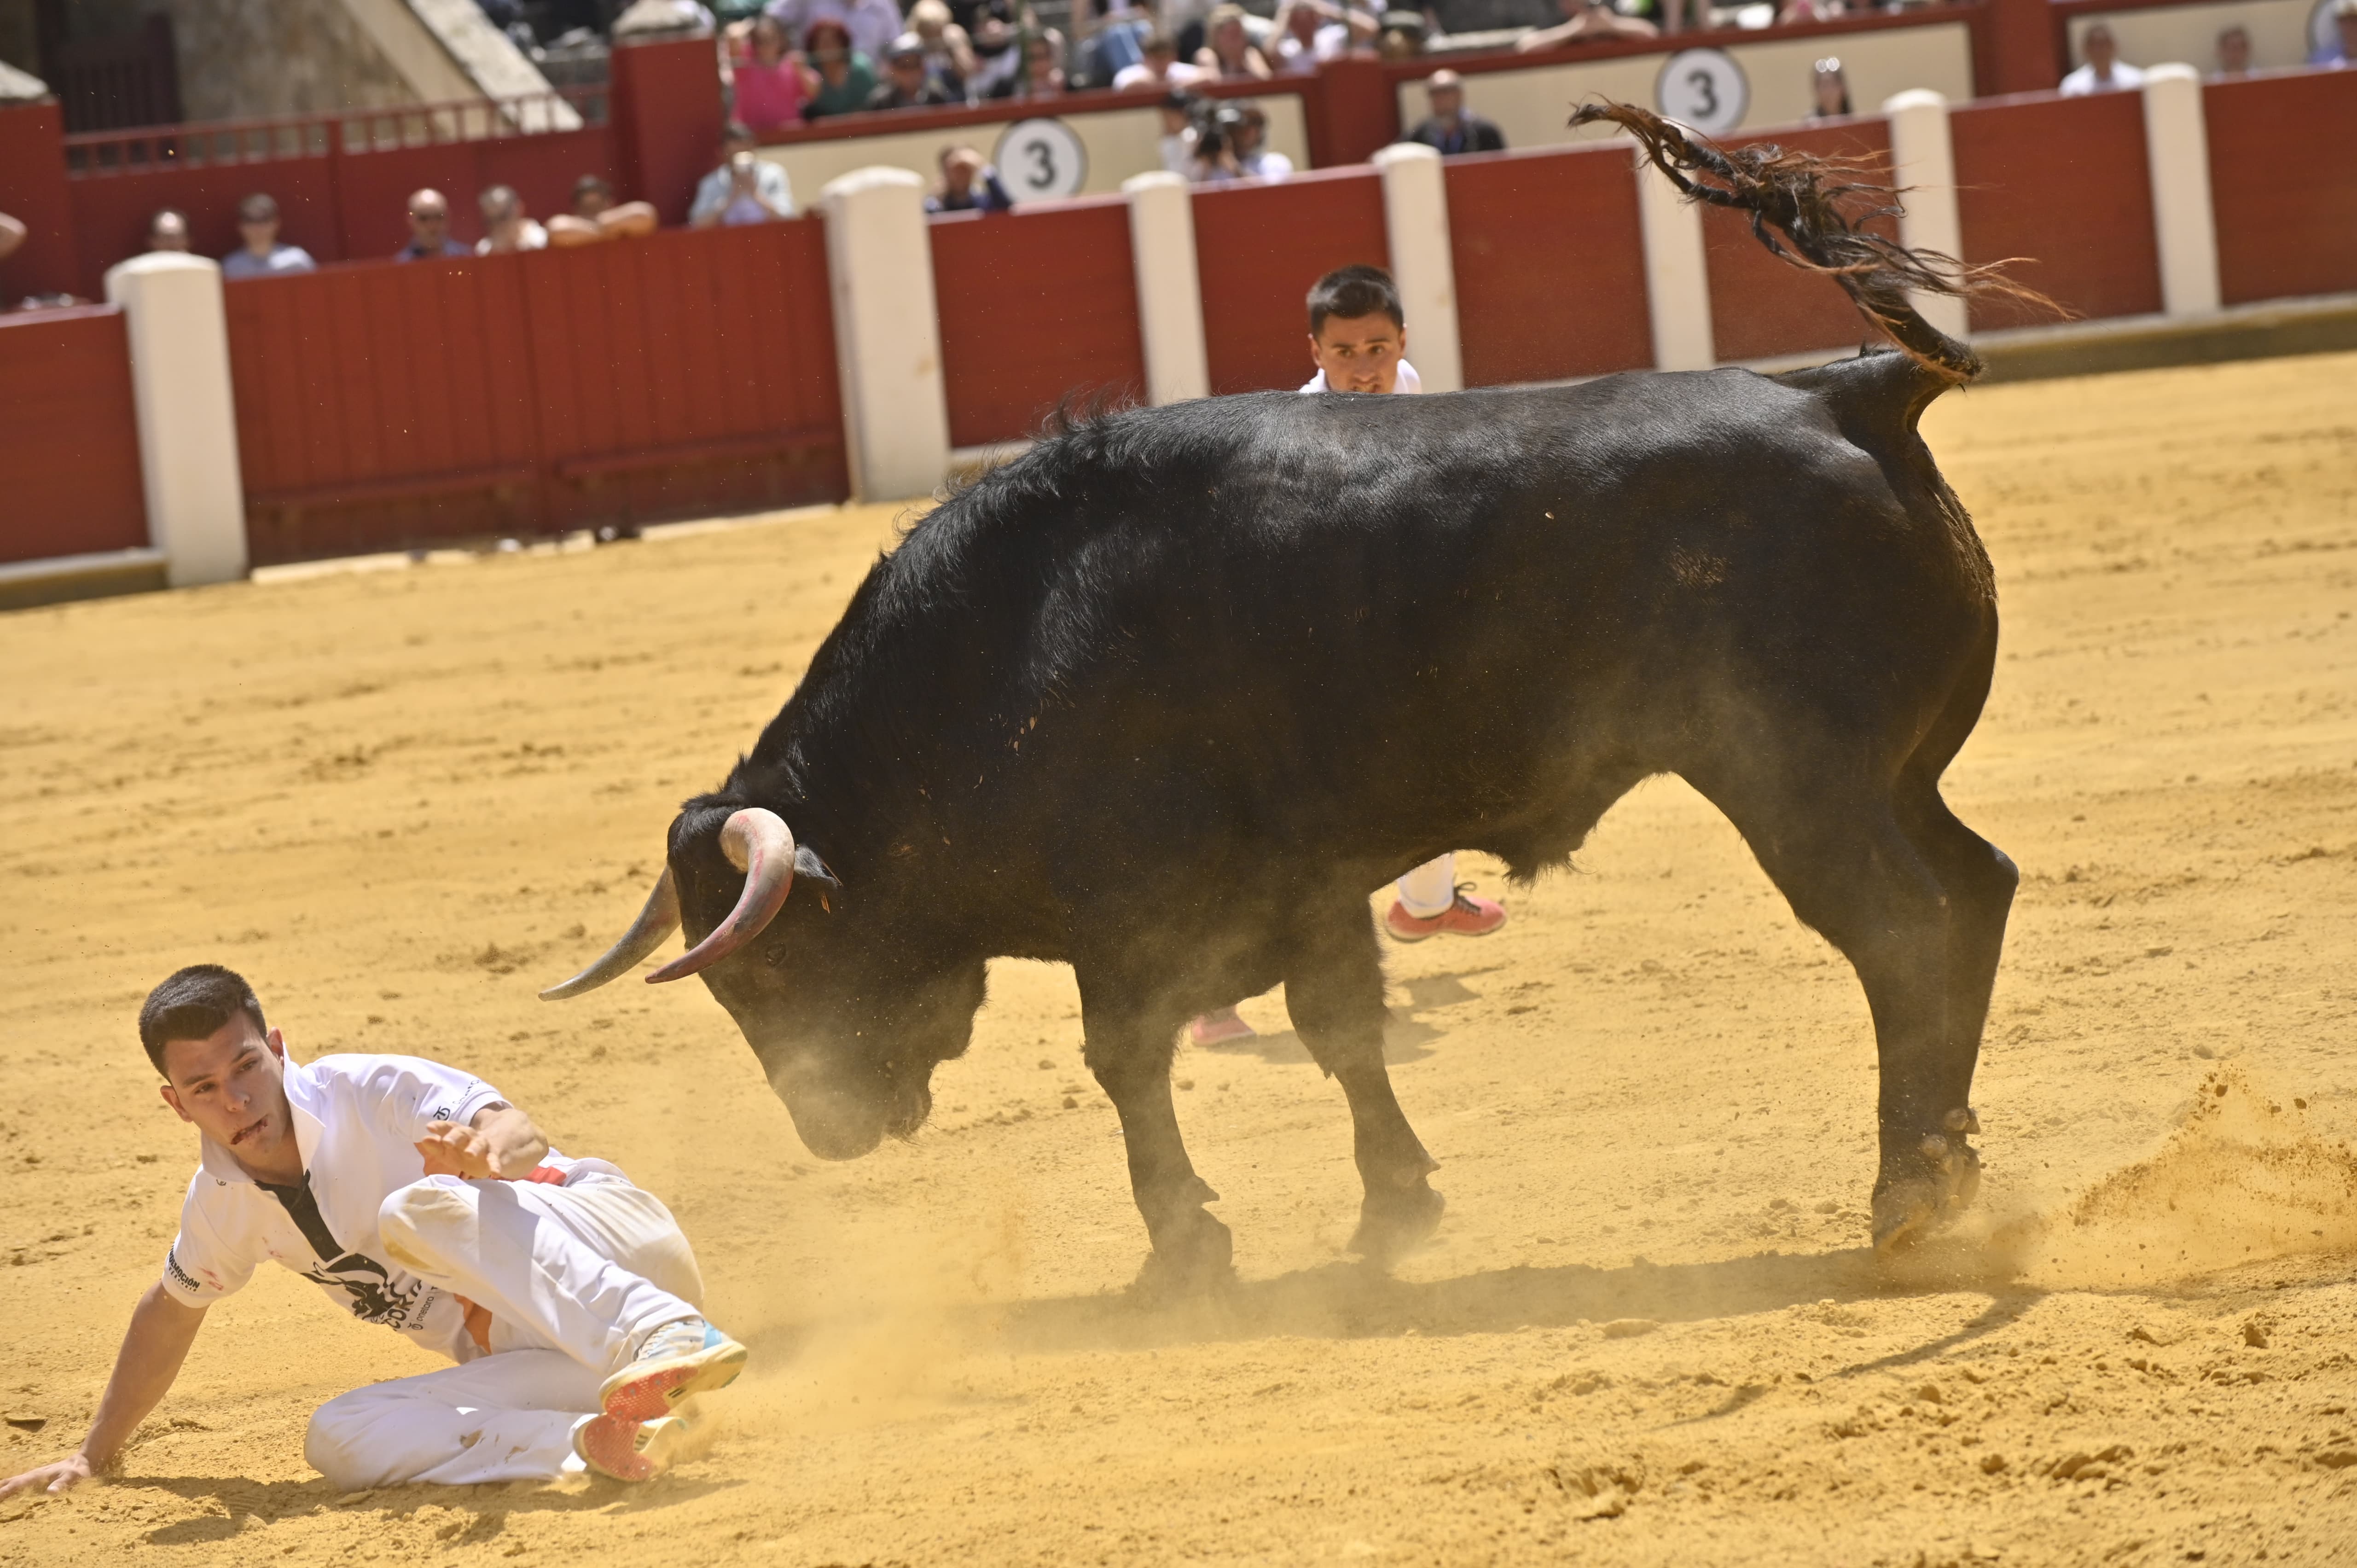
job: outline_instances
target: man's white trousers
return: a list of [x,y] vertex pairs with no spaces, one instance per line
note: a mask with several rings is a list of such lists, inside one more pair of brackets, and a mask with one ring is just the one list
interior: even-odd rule
[[357,1389],[324,1404],[311,1418],[306,1456],[330,1481],[348,1490],[414,1482],[454,1484],[549,1478],[581,1468],[570,1444],[573,1430],[597,1411],[601,1380],[631,1359],[646,1335],[666,1323],[700,1316],[702,1281],[689,1244],[663,1204],[618,1176],[581,1172],[567,1186],[431,1176],[389,1195],[379,1216],[386,1252],[423,1279],[490,1311],[491,1353],[444,1369]]
[[1397,897],[1410,915],[1428,919],[1448,911],[1455,900],[1454,853],[1447,853],[1416,867],[1396,881]]

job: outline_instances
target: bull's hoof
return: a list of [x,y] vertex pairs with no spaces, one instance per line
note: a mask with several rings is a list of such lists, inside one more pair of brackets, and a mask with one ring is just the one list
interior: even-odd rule
[[1904,1251],[1955,1220],[1973,1202],[1979,1186],[1980,1157],[1959,1133],[1924,1136],[1913,1156],[1896,1173],[1888,1158],[1872,1197],[1872,1235],[1875,1250],[1886,1255]]
[[1156,1237],[1156,1245],[1131,1287],[1131,1296],[1141,1305],[1154,1306],[1203,1296],[1228,1286],[1233,1280],[1232,1232],[1222,1222],[1198,1208],[1184,1222],[1167,1225]]
[[1347,1249],[1377,1264],[1390,1263],[1430,1237],[1437,1228],[1445,1208],[1445,1197],[1420,1176],[1408,1187],[1382,1193],[1370,1188],[1362,1203],[1361,1222]]

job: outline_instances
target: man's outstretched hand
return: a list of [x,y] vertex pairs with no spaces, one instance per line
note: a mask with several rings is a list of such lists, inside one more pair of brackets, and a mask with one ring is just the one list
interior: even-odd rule
[[61,1495],[80,1482],[90,1479],[93,1473],[91,1466],[82,1455],[76,1453],[64,1459],[39,1466],[0,1482],[0,1501],[20,1493],[38,1489],[50,1495]]
[[469,1126],[439,1120],[428,1124],[427,1136],[416,1143],[426,1176],[450,1175],[468,1179],[520,1179],[529,1175],[550,1148],[524,1112],[497,1103],[477,1113]]

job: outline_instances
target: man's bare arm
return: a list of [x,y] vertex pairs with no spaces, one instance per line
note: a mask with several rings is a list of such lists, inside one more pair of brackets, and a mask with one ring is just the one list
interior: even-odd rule
[[150,1286],[136,1305],[90,1430],[77,1452],[68,1457],[0,1482],[0,1499],[36,1487],[59,1495],[108,1466],[172,1386],[206,1316],[206,1308],[188,1306],[170,1295],[160,1282]]
[[547,1154],[550,1146],[525,1112],[510,1105],[495,1104],[478,1112],[467,1126],[443,1122],[431,1122],[427,1138],[417,1143],[426,1175],[453,1175],[470,1179],[499,1178],[515,1179],[527,1176]]

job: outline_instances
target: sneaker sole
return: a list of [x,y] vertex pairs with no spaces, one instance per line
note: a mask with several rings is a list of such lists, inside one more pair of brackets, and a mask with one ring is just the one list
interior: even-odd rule
[[647,1367],[634,1365],[615,1373],[601,1385],[600,1406],[605,1415],[630,1422],[645,1422],[673,1414],[677,1404],[694,1395],[726,1388],[740,1375],[748,1357],[746,1348],[731,1339],[686,1356],[666,1359]]
[[[653,1479],[668,1469],[681,1455],[688,1437],[688,1422],[676,1418],[662,1418],[651,1424],[601,1414],[582,1424],[574,1434],[573,1447],[587,1467],[597,1474],[625,1483],[640,1483]],[[640,1434],[649,1424],[653,1426],[641,1445]]]

